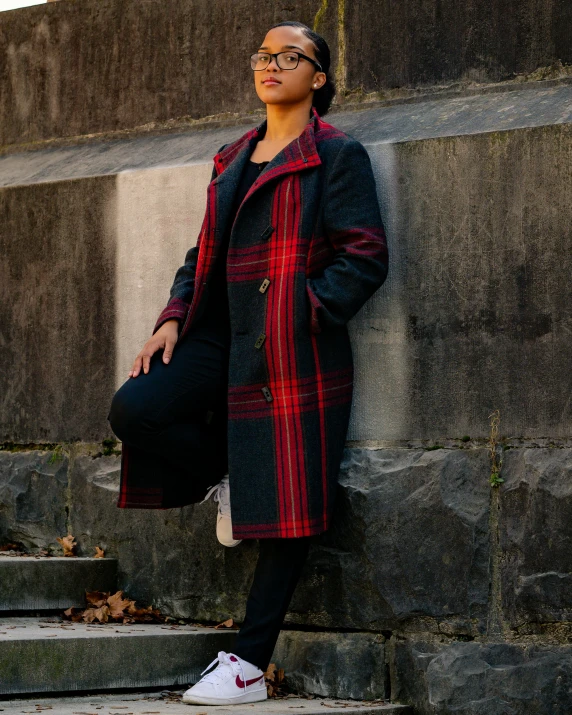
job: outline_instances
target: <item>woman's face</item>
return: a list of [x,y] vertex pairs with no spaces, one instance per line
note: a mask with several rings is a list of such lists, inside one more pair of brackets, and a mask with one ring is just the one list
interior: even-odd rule
[[[326,82],[326,74],[318,70],[316,66],[301,57],[297,67],[292,70],[279,68],[274,56],[267,67],[260,71],[253,71],[256,92],[261,100],[266,104],[299,104],[307,101],[308,109],[312,103],[313,92],[320,88]],[[272,29],[267,33],[257,52],[266,53],[276,53],[289,50],[301,53],[317,61],[313,43],[304,33],[301,28],[286,26],[281,26]]]

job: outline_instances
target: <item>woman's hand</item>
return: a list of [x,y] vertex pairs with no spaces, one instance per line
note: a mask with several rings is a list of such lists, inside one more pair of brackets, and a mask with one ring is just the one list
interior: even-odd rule
[[166,364],[170,361],[174,347],[178,339],[179,333],[179,319],[169,319],[151,336],[135,359],[132,369],[129,373],[129,377],[135,377],[140,373],[142,365],[145,375],[149,370],[151,356],[159,349],[164,348],[163,361]]

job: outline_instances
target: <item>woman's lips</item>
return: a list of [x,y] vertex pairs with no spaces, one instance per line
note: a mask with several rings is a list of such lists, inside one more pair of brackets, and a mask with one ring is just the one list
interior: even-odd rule
[[280,84],[280,82],[275,80],[267,80],[263,81],[263,84],[268,85],[276,85]]

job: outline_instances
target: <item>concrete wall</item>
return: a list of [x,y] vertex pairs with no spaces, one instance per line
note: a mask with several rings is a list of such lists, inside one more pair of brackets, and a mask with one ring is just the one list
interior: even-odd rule
[[476,3],[460,3],[455,0],[411,0],[372,2],[365,0],[298,0],[286,7],[271,0],[234,0],[230,3],[210,0],[69,0],[3,13],[0,22],[0,145],[17,145],[52,139],[76,140],[83,135],[132,130],[164,129],[204,118],[232,117],[262,108],[254,92],[248,58],[273,23],[288,19],[300,20],[324,35],[332,49],[332,64],[342,101],[358,100],[371,93],[370,99],[414,95],[424,88],[440,89],[464,87],[476,83],[509,81],[536,72],[537,79],[557,73],[572,62],[572,48],[569,35],[572,11],[568,3],[557,0],[499,0]]
[[[572,252],[570,228],[572,125],[564,122],[536,125],[527,118],[542,101],[552,103],[553,113],[572,107],[572,83],[552,88],[495,94],[492,107],[488,94],[473,97],[472,110],[481,120],[468,130],[461,112],[452,120],[459,99],[442,100],[431,124],[426,116],[423,134],[410,141],[405,124],[392,140],[378,136],[376,126],[420,111],[420,103],[332,115],[334,123],[364,142],[372,157],[391,254],[390,278],[350,323],[356,366],[355,399],[348,439],[370,445],[487,437],[491,410],[500,408],[503,434],[528,438],[569,436],[571,408],[567,372],[572,309],[565,290]],[[112,393],[121,385],[167,298],[173,275],[200,231],[212,161],[197,157],[244,133],[244,126],[171,137],[168,166],[162,166],[154,137],[133,144],[130,163],[125,163],[126,147],[104,146],[6,155],[0,159],[0,171],[7,185],[0,192],[1,222],[10,229],[2,233],[3,262],[0,299],[6,361],[19,367],[17,379],[7,370],[0,377],[4,399],[0,405],[1,440],[100,440],[111,435],[105,416]],[[440,116],[449,120],[449,135],[436,137]],[[511,109],[512,130],[494,119]]]
[[[350,323],[356,370],[355,396],[332,528],[315,543],[286,617],[287,627],[375,634],[385,653],[381,677],[395,699],[414,704],[419,715],[462,712],[466,715],[567,715],[572,709],[570,678],[571,489],[570,331],[572,83],[568,73],[570,12],[566,3],[373,3],[296,3],[291,9],[239,3],[64,1],[0,15],[0,74],[0,253],[0,442],[0,541],[15,541],[32,551],[46,546],[59,554],[56,538],[71,530],[84,556],[97,545],[119,560],[120,586],[131,596],[180,617],[217,621],[233,616],[240,623],[257,553],[255,541],[227,550],[215,538],[215,503],[159,512],[116,509],[120,453],[106,420],[108,405],[166,301],[174,273],[199,232],[215,150],[261,121],[248,67],[220,63],[223,49],[246,55],[272,22],[293,17],[317,26],[332,44],[341,102],[326,119],[363,142],[372,159],[391,255],[389,280]],[[501,486],[490,487],[489,414],[500,409]],[[216,49],[212,67],[201,50],[198,68],[192,57],[208,40]]]

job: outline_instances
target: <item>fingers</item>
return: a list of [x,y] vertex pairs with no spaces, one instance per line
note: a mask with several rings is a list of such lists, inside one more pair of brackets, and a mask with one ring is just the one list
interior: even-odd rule
[[144,353],[142,357],[143,363],[143,371],[146,375],[149,371],[150,367],[150,359],[152,352],[151,354],[145,353]]
[[141,368],[146,375],[149,372],[150,366],[150,360],[152,356],[161,345],[153,345],[153,342],[145,345],[141,352],[137,355],[132,368],[129,373],[129,377],[136,377],[140,374]]
[[139,374],[141,367],[142,360],[141,353],[135,358],[132,368],[129,372],[128,377],[135,377]]
[[165,345],[163,355],[163,361],[166,365],[169,362],[172,356],[174,346],[177,342],[166,338]]
[[139,354],[138,354],[128,375],[130,377],[136,377],[140,374],[141,368],[146,375],[149,371],[151,358],[158,349],[163,348],[163,363],[168,364],[171,359],[174,347],[178,340],[178,321],[173,320],[168,322],[171,326],[159,330],[145,345]]

